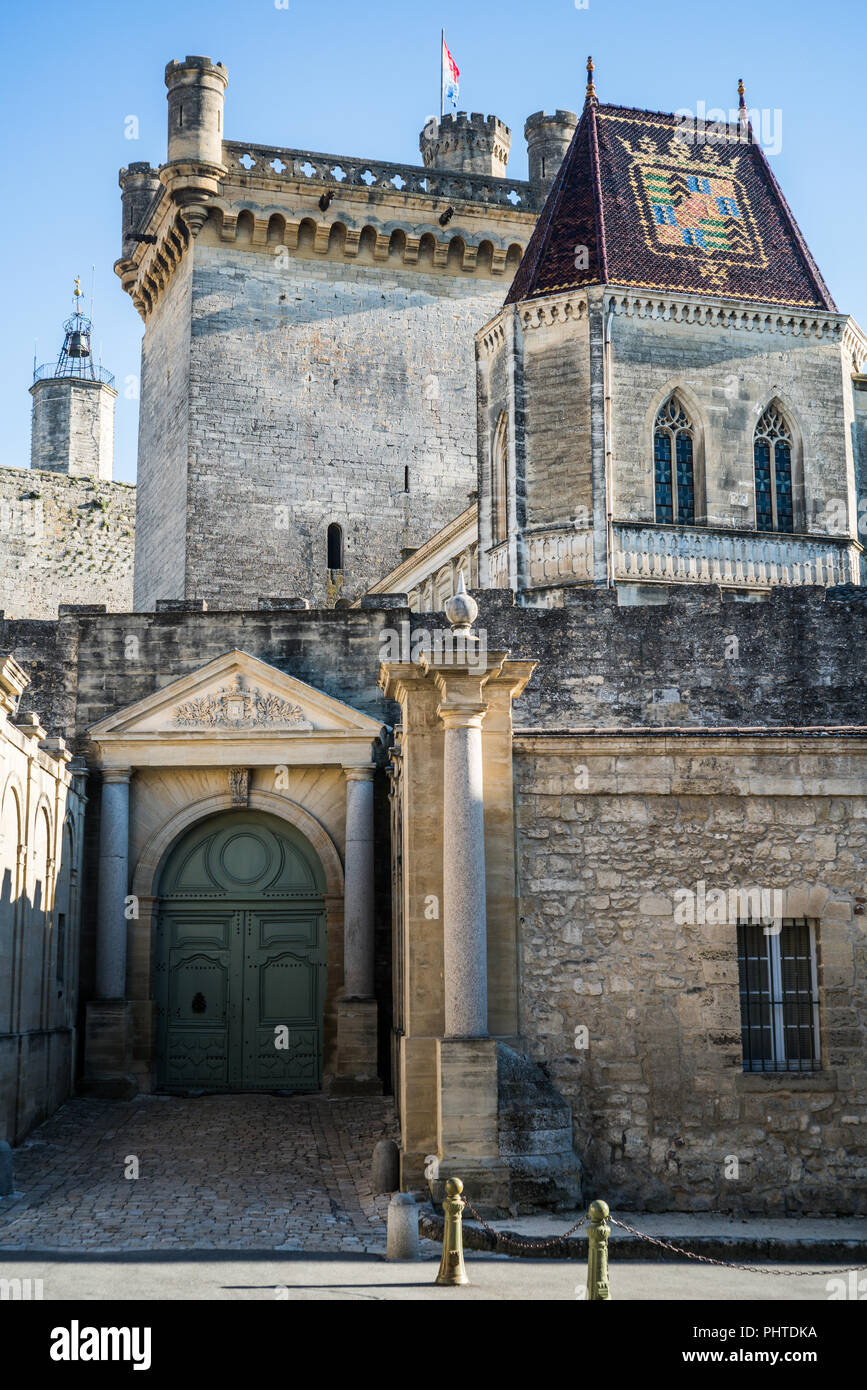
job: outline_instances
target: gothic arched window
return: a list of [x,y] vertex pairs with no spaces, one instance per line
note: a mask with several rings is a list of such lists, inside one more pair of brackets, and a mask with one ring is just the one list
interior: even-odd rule
[[754,461],[756,500],[756,529],[762,531],[793,532],[792,454],[793,443],[790,429],[780,409],[772,403],[764,412],[756,427],[754,438]]
[[327,530],[327,569],[332,570],[343,570],[343,531],[338,523],[330,523]]
[[694,436],[692,424],[677,396],[672,394],[661,406],[654,423],[654,480],[655,518],[657,522],[666,523],[693,524],[695,519]]
[[507,513],[507,416],[505,410],[499,417],[494,437],[492,455],[492,537],[494,544],[505,540],[508,532]]

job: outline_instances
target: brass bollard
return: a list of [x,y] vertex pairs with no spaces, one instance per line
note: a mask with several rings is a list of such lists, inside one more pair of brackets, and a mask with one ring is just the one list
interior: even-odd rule
[[469,1281],[464,1264],[462,1244],[462,1213],[466,1203],[461,1194],[464,1185],[460,1179],[450,1178],[445,1182],[446,1198],[442,1204],[445,1217],[441,1263],[435,1283],[439,1285],[454,1286],[468,1285]]
[[606,1224],[609,1211],[607,1203],[601,1200],[591,1202],[588,1212],[590,1221],[588,1240],[587,1300],[611,1300],[608,1274],[608,1238],[610,1234],[610,1227]]

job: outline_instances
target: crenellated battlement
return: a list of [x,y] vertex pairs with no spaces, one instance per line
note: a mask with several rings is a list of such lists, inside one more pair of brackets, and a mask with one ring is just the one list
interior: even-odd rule
[[426,167],[504,178],[511,145],[511,129],[493,115],[485,116],[481,113],[460,112],[442,116],[440,120],[431,119],[420,135],[420,150]]

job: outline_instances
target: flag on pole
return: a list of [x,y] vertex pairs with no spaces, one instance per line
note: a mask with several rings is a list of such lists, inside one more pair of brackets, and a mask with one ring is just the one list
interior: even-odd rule
[[442,41],[441,86],[441,116],[445,113],[446,101],[451,102],[453,110],[457,110],[459,91],[459,69],[446,44],[443,32]]

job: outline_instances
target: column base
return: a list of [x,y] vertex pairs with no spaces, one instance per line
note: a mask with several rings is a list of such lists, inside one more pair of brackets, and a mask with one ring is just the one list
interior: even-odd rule
[[344,999],[337,1002],[337,1069],[328,1082],[329,1093],[339,1095],[383,1094],[382,1082],[377,1073],[378,1021],[378,1007],[375,999]]
[[131,1067],[132,1045],[132,1005],[126,1000],[97,1000],[87,1002],[85,1033],[85,1073],[81,1083],[81,1091],[107,1099],[128,1099],[136,1095],[139,1089]]
[[439,1152],[436,1179],[430,1182],[434,1202],[443,1202],[445,1178],[456,1177],[464,1181],[465,1195],[485,1216],[507,1215],[510,1202],[510,1169],[499,1153],[498,1108],[498,1061],[496,1040],[490,1038],[438,1039],[437,1046],[438,1141]]

